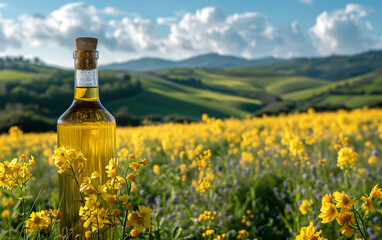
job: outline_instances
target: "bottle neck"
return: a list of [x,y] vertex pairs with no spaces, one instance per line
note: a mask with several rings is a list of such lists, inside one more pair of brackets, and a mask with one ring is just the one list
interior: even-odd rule
[[90,51],[76,50],[74,51],[75,67],[75,90],[74,99],[78,100],[87,101],[99,101],[98,78],[98,65],[97,67],[98,51]]

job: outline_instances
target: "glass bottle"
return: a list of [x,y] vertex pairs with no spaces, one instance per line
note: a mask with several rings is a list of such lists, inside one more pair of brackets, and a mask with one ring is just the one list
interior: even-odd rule
[[[75,66],[75,80],[74,99],[72,104],[69,108],[58,120],[57,130],[58,142],[58,147],[62,147],[72,148],[79,152],[82,152],[87,160],[83,171],[80,176],[80,182],[83,176],[90,177],[92,172],[97,171],[101,174],[100,183],[103,184],[107,182],[107,176],[105,168],[111,158],[115,158],[116,152],[116,123],[114,118],[102,105],[99,99],[98,74],[97,64],[98,52],[96,49],[97,43],[97,39],[93,38],[76,38],[74,41],[77,48],[74,52]],[[63,214],[64,218],[61,224],[61,231],[66,232],[73,229],[70,239],[85,239],[83,225],[79,216],[79,211],[81,204],[78,200],[80,197],[77,183],[69,176],[63,174],[59,174],[59,207]],[[111,231],[106,231],[101,239],[112,239]]]

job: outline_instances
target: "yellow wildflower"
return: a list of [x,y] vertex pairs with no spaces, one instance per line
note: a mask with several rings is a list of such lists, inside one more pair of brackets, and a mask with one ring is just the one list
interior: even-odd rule
[[326,194],[322,199],[322,204],[328,203],[332,203],[333,201],[332,196],[330,194]]
[[351,212],[345,209],[341,209],[341,212],[338,214],[337,221],[340,225],[345,225],[352,224],[354,219],[354,214]]
[[84,177],[81,184],[80,189],[81,192],[83,192],[88,195],[95,194],[96,192],[91,182],[91,179],[88,177]]
[[377,162],[377,157],[373,155],[369,157],[368,162],[370,165],[378,163]]
[[8,210],[3,210],[1,214],[1,217],[4,218],[8,218],[10,214]]
[[376,185],[375,185],[371,191],[370,196],[370,197],[375,198],[382,198],[382,192],[380,188],[378,188],[378,184]]
[[116,203],[116,195],[109,194],[105,193],[103,193],[102,196],[102,198],[106,201],[108,205],[114,205],[112,204]]
[[135,162],[131,162],[130,164],[129,162],[129,167],[136,172],[137,175],[139,175],[139,170],[140,164]]
[[322,204],[320,211],[321,211],[320,215],[317,217],[322,218],[322,223],[327,223],[332,221],[337,217],[338,213],[336,206],[332,203],[324,203],[326,204]]
[[365,212],[366,215],[370,212],[368,211],[373,212],[374,209],[372,200],[370,198],[362,196],[362,198],[360,199],[364,200],[364,204],[363,202],[362,207],[363,208],[366,210],[366,214]]
[[136,229],[132,229],[130,232],[131,237],[137,237],[141,232]]
[[148,166],[147,159],[143,159],[142,162],[141,160],[139,164],[142,164],[144,166]]
[[321,231],[321,230],[318,232],[316,232],[316,228],[311,221],[308,227],[302,227],[300,231],[300,234],[296,236],[295,240],[328,240],[322,237],[320,237]]
[[120,214],[121,210],[119,209],[114,209],[111,215],[115,217],[116,217]]
[[349,225],[345,224],[341,229],[341,234],[346,235],[344,236],[351,237],[354,233],[353,227],[352,229]]
[[311,205],[310,201],[307,200],[303,200],[299,207],[299,211],[300,211],[302,215],[306,215],[310,209],[310,205]]
[[356,202],[353,200],[349,198],[347,194],[342,194],[337,191],[333,193],[333,197],[337,203],[336,202],[336,207],[338,208],[351,209]]
[[159,165],[155,164],[153,167],[153,173],[157,175],[160,173],[160,169]]
[[121,195],[119,198],[119,199],[124,205],[127,204],[130,198],[130,196],[128,195]]
[[99,179],[100,177],[100,173],[96,171],[94,171],[91,175],[91,179]]
[[343,149],[342,147],[338,153],[337,162],[337,167],[338,165],[341,169],[342,168],[346,166],[350,166],[350,167],[354,165],[354,163],[358,161],[357,155],[353,150],[353,149],[348,147],[344,147]]
[[135,180],[136,178],[136,174],[132,173],[130,173],[127,177],[126,181],[127,179],[127,181],[131,180]]

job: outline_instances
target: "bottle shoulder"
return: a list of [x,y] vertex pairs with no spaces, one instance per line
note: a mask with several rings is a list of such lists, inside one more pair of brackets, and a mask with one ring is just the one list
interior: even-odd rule
[[86,101],[74,100],[71,106],[62,114],[58,120],[58,124],[66,124],[87,123],[115,123],[115,119],[102,105],[99,101]]

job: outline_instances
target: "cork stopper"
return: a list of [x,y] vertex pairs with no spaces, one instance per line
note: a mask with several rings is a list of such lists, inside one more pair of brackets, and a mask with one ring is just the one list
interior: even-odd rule
[[87,37],[79,37],[74,39],[74,42],[76,50],[74,51],[73,56],[75,60],[75,65],[76,69],[81,70],[89,70],[96,69],[97,67],[98,51],[96,50],[97,46],[97,41],[99,41],[95,38]]
[[79,37],[74,39],[74,42],[76,50],[93,51],[97,49],[97,38],[85,37]]

